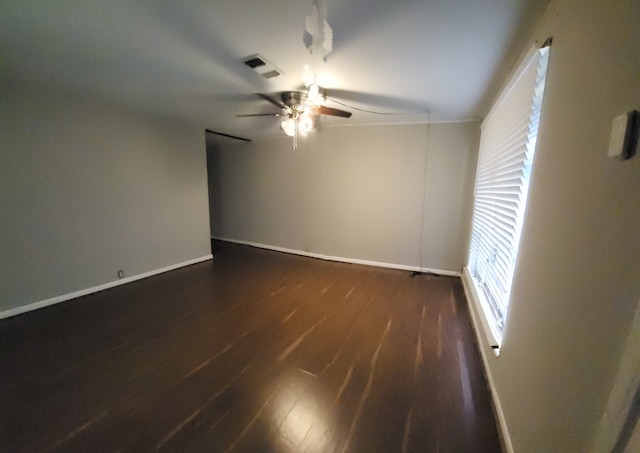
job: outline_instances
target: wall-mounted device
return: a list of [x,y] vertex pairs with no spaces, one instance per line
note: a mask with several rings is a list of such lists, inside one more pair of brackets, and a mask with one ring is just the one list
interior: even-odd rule
[[634,110],[616,117],[613,121],[608,153],[608,157],[614,157],[623,160],[629,159],[635,155],[638,147],[640,131],[640,112]]

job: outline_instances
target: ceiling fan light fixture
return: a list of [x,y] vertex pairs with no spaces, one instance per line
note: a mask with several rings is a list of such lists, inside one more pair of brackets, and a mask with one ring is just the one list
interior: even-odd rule
[[299,117],[298,122],[298,129],[301,135],[305,135],[311,131],[313,127],[313,123],[312,119],[309,114],[304,114]]
[[296,122],[293,118],[289,117],[281,123],[281,127],[285,134],[292,137],[296,134]]
[[307,99],[307,103],[312,106],[317,107],[323,104],[323,98],[320,92],[320,87],[316,84],[310,84],[308,88]]

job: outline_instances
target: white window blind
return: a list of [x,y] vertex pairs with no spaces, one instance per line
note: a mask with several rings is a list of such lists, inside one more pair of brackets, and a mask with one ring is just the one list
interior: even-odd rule
[[482,124],[476,181],[471,240],[467,266],[480,301],[482,309],[498,345],[501,341],[505,323],[527,195],[533,157],[535,149],[547,67],[549,48],[545,47],[531,52],[497,100]]

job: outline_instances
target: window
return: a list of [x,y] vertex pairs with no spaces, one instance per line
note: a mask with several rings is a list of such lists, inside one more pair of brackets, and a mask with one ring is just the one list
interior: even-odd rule
[[549,47],[532,50],[494,104],[482,125],[474,199],[472,229],[467,268],[479,302],[492,335],[492,345],[495,349],[500,345],[506,320],[511,289],[536,142],[548,60]]

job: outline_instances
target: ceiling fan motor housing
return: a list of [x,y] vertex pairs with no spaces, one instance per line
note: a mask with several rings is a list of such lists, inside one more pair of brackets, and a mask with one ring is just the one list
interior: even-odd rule
[[289,107],[292,111],[300,113],[303,112],[306,105],[307,98],[307,94],[303,92],[295,91],[290,92],[285,92],[281,93],[281,99],[283,103]]

